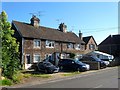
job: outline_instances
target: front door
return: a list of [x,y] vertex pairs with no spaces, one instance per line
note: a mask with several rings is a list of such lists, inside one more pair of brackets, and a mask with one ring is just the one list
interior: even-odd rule
[[30,54],[26,54],[25,57],[25,69],[29,69],[31,66],[31,59]]

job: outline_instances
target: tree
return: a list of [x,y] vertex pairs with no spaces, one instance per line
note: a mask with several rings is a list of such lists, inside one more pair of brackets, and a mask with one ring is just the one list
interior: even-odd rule
[[2,45],[2,75],[10,79],[12,79],[13,75],[15,74],[18,69],[19,71],[19,65],[20,67],[19,60],[19,44],[13,36],[14,34],[14,30],[11,30],[11,25],[7,20],[7,13],[6,15],[5,11],[2,11],[0,15],[0,36],[2,40],[1,39]]

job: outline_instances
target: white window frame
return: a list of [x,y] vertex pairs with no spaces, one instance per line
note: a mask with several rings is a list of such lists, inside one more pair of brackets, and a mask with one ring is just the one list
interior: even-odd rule
[[[41,48],[41,40],[37,39],[34,39],[33,42],[34,48]],[[38,45],[38,42],[40,42],[40,45]],[[37,45],[34,44],[37,42]]]
[[[36,53],[36,54],[33,55],[33,62],[36,63],[41,61],[41,55]],[[35,56],[39,56],[40,58],[40,60],[39,61],[35,60]]]
[[[55,47],[55,41],[51,41],[51,40],[46,40],[45,45],[46,45],[46,48],[54,48]],[[51,44],[51,46],[49,46]],[[53,45],[52,45],[53,44]]]
[[94,50],[95,49],[95,45],[93,44],[89,44],[89,48],[90,50]]
[[[76,50],[80,50],[81,45],[80,44],[76,44],[75,47]],[[79,45],[79,46],[78,47],[78,45]]]

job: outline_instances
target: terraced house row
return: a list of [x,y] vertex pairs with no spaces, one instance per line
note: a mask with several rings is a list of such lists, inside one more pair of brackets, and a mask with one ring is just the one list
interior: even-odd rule
[[[48,58],[53,61],[55,65],[57,65],[59,60],[59,58],[66,58],[70,56],[70,53],[73,53],[77,55],[83,54],[87,52],[87,51],[91,51],[96,49],[97,47],[97,45],[93,37],[92,36],[88,37],[82,37],[82,34],[79,30],[79,36],[72,32],[68,32],[67,30],[67,26],[63,23],[62,22],[59,26],[59,29],[50,28],[46,27],[40,25],[40,19],[33,15],[34,16],[30,19],[30,23],[26,23],[17,21],[12,21],[12,29],[16,30],[14,35],[20,43],[20,56],[21,64],[24,65],[24,68],[27,69],[34,63],[36,63],[45,59]],[[86,41],[83,41],[84,40]]]

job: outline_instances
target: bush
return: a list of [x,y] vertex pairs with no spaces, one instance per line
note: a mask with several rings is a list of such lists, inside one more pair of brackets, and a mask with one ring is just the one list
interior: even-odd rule
[[70,58],[74,58],[73,59],[75,58],[75,54],[74,53],[70,53]]
[[14,74],[12,78],[13,82],[15,83],[19,83],[24,77],[22,73],[18,72],[16,73],[18,74]]
[[32,76],[31,74],[24,74],[23,76],[24,78],[28,78]]
[[13,84],[13,82],[9,79],[3,79],[5,80],[0,80],[0,83],[3,85],[9,85],[9,86]]

